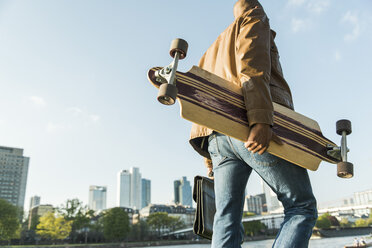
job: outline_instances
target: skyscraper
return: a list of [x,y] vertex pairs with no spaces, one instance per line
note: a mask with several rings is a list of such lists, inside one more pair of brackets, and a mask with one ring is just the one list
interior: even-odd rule
[[95,210],[96,211],[105,210],[106,208],[107,188],[106,186],[90,186],[89,189],[89,209]]
[[126,207],[130,208],[131,206],[131,175],[128,170],[123,170],[118,173],[117,196],[117,205],[121,207]]
[[23,149],[15,148],[0,146],[0,198],[4,199],[17,206],[24,208],[24,203],[26,187],[28,171],[29,163],[29,158],[23,156]]
[[129,171],[127,170],[123,170],[118,173],[118,183],[117,198],[117,202],[118,206],[130,208],[141,209],[141,196],[142,192],[141,190],[142,186],[141,175],[138,168],[132,166]]
[[188,206],[192,207],[192,198],[191,187],[190,183],[187,179],[186,177],[182,177],[181,180],[178,180],[174,181],[174,195],[175,199],[174,200],[175,204],[180,204],[184,206]]
[[141,187],[142,189],[141,173],[139,172],[139,168],[135,167],[131,167],[130,169],[131,179],[131,207],[137,209],[141,209],[142,206],[141,201],[141,196],[142,192]]
[[30,210],[34,207],[38,205],[40,205],[40,198],[41,200],[40,196],[35,196],[31,197],[30,201],[30,205],[29,210]]
[[179,181],[181,180],[175,180],[174,183],[174,203],[176,204],[180,204],[179,190],[181,182]]
[[151,203],[151,181],[147,179],[142,179],[142,204],[141,209],[147,206]]

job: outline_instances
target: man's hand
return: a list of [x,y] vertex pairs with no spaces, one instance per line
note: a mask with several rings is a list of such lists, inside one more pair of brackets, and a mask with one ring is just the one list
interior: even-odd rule
[[245,147],[250,151],[254,153],[258,152],[258,154],[262,155],[266,150],[268,147],[271,140],[272,140],[278,144],[281,145],[283,144],[279,137],[276,136],[272,131],[270,125],[266,124],[256,123],[258,124],[253,125],[250,131],[247,142],[245,142]]
[[214,178],[213,168],[207,168],[207,175],[209,178],[213,180]]
[[213,166],[211,159],[204,158],[204,162],[207,168],[207,175],[210,179],[214,179]]

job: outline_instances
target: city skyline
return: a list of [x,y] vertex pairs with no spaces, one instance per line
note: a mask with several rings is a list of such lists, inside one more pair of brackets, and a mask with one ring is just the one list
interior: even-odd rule
[[[116,206],[116,172],[134,165],[140,167],[144,178],[151,178],[153,203],[169,203],[173,196],[173,180],[185,175],[192,182],[193,176],[207,174],[203,160],[188,143],[191,123],[179,117],[178,103],[173,106],[162,106],[156,101],[157,90],[146,80],[147,70],[154,66],[165,66],[171,62],[168,49],[173,38],[183,38],[189,42],[188,56],[179,63],[179,70],[185,72],[198,63],[203,54],[218,36],[233,20],[233,1],[191,1],[182,6],[184,13],[193,13],[192,17],[179,14],[180,3],[167,0],[161,5],[151,0],[126,2],[114,0],[107,4],[97,0],[72,2],[3,0],[0,4],[0,79],[1,83],[0,100],[1,107],[0,126],[1,146],[24,148],[26,156],[31,157],[24,206],[28,208],[31,195],[40,195],[43,201],[58,206],[67,199],[78,198],[88,204],[87,188],[91,185],[108,185],[107,207]],[[277,1],[261,0],[262,4],[269,17],[271,26],[276,32],[276,40],[284,75],[292,91],[295,110],[318,121],[324,135],[339,144],[340,138],[335,131],[335,122],[343,118],[352,120],[353,133],[348,137],[349,154],[348,158],[354,165],[354,178],[345,180],[336,177],[336,164],[322,163],[316,172],[308,171],[315,197],[319,203],[371,188],[372,160],[368,142],[372,136],[369,128],[372,100],[369,96],[372,86],[369,82],[372,34],[372,2],[357,0],[352,3],[333,0],[287,0]],[[261,192],[260,178],[253,172],[247,186],[247,194],[254,195]],[[174,18],[178,22],[168,22]]]

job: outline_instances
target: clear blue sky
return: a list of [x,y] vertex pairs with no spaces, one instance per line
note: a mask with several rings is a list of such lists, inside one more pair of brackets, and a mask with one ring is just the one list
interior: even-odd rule
[[[40,194],[42,203],[58,205],[71,198],[77,197],[87,203],[89,185],[108,185],[108,207],[116,205],[116,175],[118,171],[133,166],[139,167],[143,177],[152,180],[152,203],[169,203],[172,199],[173,181],[185,175],[190,181],[197,174],[206,174],[201,158],[188,145],[190,123],[180,118],[178,106],[165,107],[156,102],[157,91],[147,82],[146,73],[151,66],[162,66],[169,63],[168,48],[172,39],[180,37],[189,41],[189,55],[180,65],[180,70],[186,71],[199,60],[205,50],[233,20],[233,0],[180,1],[176,0],[153,1],[85,0],[59,0],[0,1],[0,145],[24,148],[25,155],[31,157],[26,196],[26,209],[31,196]],[[346,1],[326,0],[261,0],[270,19],[272,28],[277,31],[277,43],[285,76],[292,89],[296,110],[318,121],[325,135],[338,143],[340,138],[335,133],[335,122],[341,118],[349,118],[353,123],[353,133],[349,140],[349,159],[355,164],[355,177],[349,180],[337,179],[335,165],[323,163],[317,172],[310,172],[314,191],[319,202],[329,201],[360,191],[372,188],[371,111],[372,2],[363,0]],[[253,175],[248,186],[248,193],[254,194],[262,192],[257,175]]]

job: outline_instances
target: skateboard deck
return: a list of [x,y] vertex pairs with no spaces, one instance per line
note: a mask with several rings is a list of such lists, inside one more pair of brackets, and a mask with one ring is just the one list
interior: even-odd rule
[[[177,97],[180,104],[181,117],[185,119],[242,141],[245,142],[248,138],[249,130],[243,94],[240,87],[233,85],[226,80],[204,70],[194,65],[191,70],[185,73],[176,71],[176,83],[178,91]],[[281,105],[274,103],[274,121],[273,132],[283,140],[283,145],[279,145],[271,141],[267,152],[305,168],[313,171],[317,170],[321,161],[336,163],[341,161],[328,155],[329,146],[336,147],[335,143],[324,137],[317,122],[307,117]],[[148,80],[157,88],[162,84],[156,80],[155,72],[163,67],[153,67],[148,72]]]

